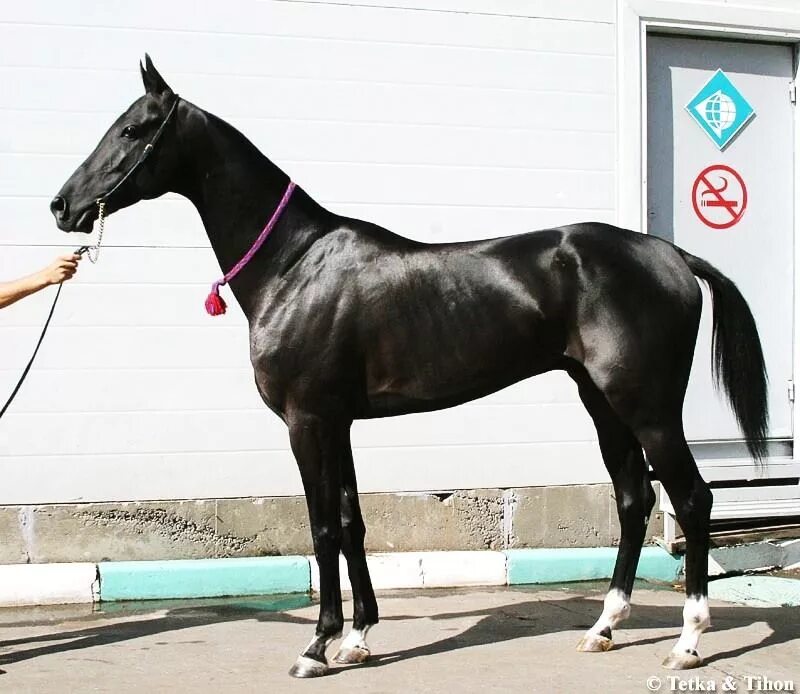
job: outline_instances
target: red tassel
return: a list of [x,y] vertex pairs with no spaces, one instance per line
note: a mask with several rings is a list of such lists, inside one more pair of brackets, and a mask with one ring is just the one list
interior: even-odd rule
[[219,293],[219,286],[215,284],[212,288],[212,290],[209,294],[205,302],[205,308],[208,314],[212,316],[222,315],[226,313],[226,303]]

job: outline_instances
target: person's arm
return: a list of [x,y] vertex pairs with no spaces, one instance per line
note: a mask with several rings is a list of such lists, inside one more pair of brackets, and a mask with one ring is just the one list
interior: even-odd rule
[[49,265],[38,272],[11,282],[0,282],[0,310],[27,296],[47,287],[70,279],[76,272],[80,256],[73,254],[57,257],[50,265]]

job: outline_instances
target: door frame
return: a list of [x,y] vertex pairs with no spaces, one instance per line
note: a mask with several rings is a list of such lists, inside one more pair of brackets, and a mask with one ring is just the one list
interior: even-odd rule
[[[617,198],[617,225],[642,232],[647,230],[647,42],[649,33],[673,33],[685,36],[748,39],[794,45],[794,81],[798,82],[798,57],[800,53],[800,11],[789,9],[789,2],[784,1],[785,9],[743,7],[702,1],[692,2],[669,0],[617,0]],[[800,362],[800,272],[800,238],[798,234],[798,217],[800,213],[800,104],[794,109],[794,273],[792,374]],[[800,407],[792,407],[792,459],[799,462]]]
[[[731,4],[722,5],[704,0],[617,0],[617,178],[616,221],[619,226],[647,232],[647,42],[649,33],[673,33],[701,38],[733,38],[794,44],[794,83],[798,83],[798,61],[800,42],[800,11],[790,9],[790,0],[774,0],[772,6],[757,9]],[[716,489],[712,518],[733,518],[794,515],[799,494],[797,487],[764,486],[759,489]],[[724,485],[724,480],[800,476],[800,450],[797,445],[800,432],[800,407],[792,407],[791,453],[768,458],[769,465],[757,469],[748,461],[704,460],[703,476],[709,481],[718,481]],[[792,375],[800,361],[800,239],[798,235],[798,217],[800,213],[800,105],[794,109],[794,253]],[[675,549],[677,530],[674,508],[662,488],[659,495],[659,507],[664,513],[663,540],[669,549]]]

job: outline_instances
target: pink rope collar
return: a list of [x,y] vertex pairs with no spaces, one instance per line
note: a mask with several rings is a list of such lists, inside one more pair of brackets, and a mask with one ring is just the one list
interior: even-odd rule
[[205,303],[206,312],[213,317],[225,313],[227,306],[219,291],[220,286],[228,284],[248,263],[262,246],[274,227],[288,203],[296,186],[294,182],[290,181],[282,198],[267,223],[246,254],[220,279],[214,282]]

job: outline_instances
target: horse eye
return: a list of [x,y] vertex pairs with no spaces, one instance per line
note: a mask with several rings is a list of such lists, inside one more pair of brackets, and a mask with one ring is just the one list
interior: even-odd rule
[[136,139],[137,135],[137,130],[136,126],[132,125],[127,125],[122,131],[122,137],[129,139]]

